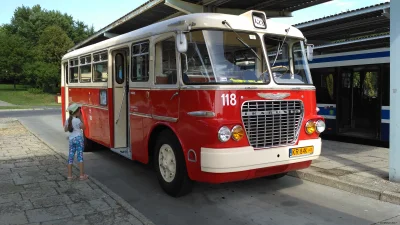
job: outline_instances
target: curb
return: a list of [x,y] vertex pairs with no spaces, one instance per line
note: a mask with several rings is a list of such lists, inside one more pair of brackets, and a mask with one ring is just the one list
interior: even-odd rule
[[0,109],[0,112],[5,111],[5,112],[10,111],[38,111],[52,109],[59,109],[57,108],[24,108],[20,109]]
[[[90,176],[89,176],[88,180],[90,180],[98,186],[103,191],[116,201],[118,203],[127,211],[137,218],[142,224],[147,225],[155,225],[154,223],[137,210],[119,196],[112,191],[96,179]],[[66,154],[56,151],[54,147],[48,144],[40,137],[34,133],[20,121],[17,119],[14,120],[17,121],[27,130],[34,136],[40,140],[43,144],[47,146],[54,152],[61,157],[66,160],[68,159]],[[75,164],[72,164],[76,171],[80,168]]]
[[339,180],[339,179],[310,172],[305,172],[300,170],[298,171],[289,172],[288,175],[290,176],[320,184],[338,189],[352,193],[366,197],[394,204],[400,205],[400,194],[398,193],[386,191],[382,191],[371,188],[369,188],[353,183]]

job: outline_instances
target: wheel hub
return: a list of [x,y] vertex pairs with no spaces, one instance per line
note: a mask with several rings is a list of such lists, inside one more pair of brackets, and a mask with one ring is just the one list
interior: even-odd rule
[[159,164],[160,172],[163,178],[166,182],[171,182],[174,180],[176,173],[176,160],[175,155],[172,149],[168,144],[165,144],[161,146],[159,154]]

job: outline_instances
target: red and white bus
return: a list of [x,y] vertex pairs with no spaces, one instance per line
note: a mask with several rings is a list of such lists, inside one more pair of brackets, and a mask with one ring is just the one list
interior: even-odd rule
[[231,182],[261,177],[280,178],[288,172],[309,167],[312,161],[318,158],[321,152],[320,134],[325,128],[324,119],[317,114],[315,90],[311,78],[308,62],[312,57],[312,48],[298,29],[268,20],[264,12],[250,11],[240,15],[209,13],[191,14],[168,19],[116,37],[69,52],[62,59],[62,116],[63,122],[69,116],[65,110],[71,103],[81,103],[86,127],[85,133],[86,150],[90,150],[90,143],[96,142],[127,158],[146,164],[153,162],[161,188],[171,196],[181,196],[190,192],[193,181],[213,183]]

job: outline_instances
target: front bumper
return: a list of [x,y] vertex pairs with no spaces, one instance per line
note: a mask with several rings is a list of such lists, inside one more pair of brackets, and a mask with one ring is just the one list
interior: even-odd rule
[[[248,170],[264,168],[288,164],[314,160],[318,158],[321,153],[321,138],[316,139],[306,140],[299,141],[298,145],[254,150],[254,148],[250,146],[237,148],[215,149],[207,148],[201,148],[201,169],[203,172],[216,173],[221,173],[236,172]],[[313,146],[314,150],[313,154],[309,155],[293,157],[289,157],[289,148],[304,147],[307,146]]]

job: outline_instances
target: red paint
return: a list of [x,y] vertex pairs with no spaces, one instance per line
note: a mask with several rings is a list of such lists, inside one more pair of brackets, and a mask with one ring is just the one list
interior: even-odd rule
[[[218,139],[217,132],[221,126],[225,125],[231,128],[237,124],[244,126],[241,119],[241,107],[243,102],[251,100],[266,100],[256,95],[259,93],[277,93],[282,92],[292,94],[284,100],[302,100],[304,105],[304,119],[300,129],[299,140],[313,139],[318,138],[318,134],[309,135],[305,133],[304,128],[306,122],[310,119],[324,119],[316,114],[315,90],[282,91],[270,90],[201,90],[180,90],[180,108],[179,123],[169,123],[174,128],[183,148],[185,157],[187,160],[187,151],[192,148],[198,157],[198,162],[186,162],[190,179],[206,181],[211,175],[201,171],[200,158],[201,153],[200,150],[202,147],[211,148],[228,148],[250,146],[246,136],[238,142],[231,140],[223,144]],[[216,118],[200,118],[190,116],[186,113],[199,110],[211,111],[216,114]],[[224,94],[235,94],[237,102],[235,106],[223,106],[221,95]],[[230,174],[220,174],[214,176],[221,177],[227,175],[226,180],[234,180],[237,178],[229,178],[237,176],[238,180],[242,179],[244,175],[250,173],[247,171]],[[220,180],[223,178],[219,178],[215,180]]]
[[204,173],[200,176],[196,180],[200,182],[213,183],[223,183],[232,182],[251,179],[268,176],[281,173],[308,168],[311,164],[312,161],[304,161],[306,162],[295,163],[284,165],[276,166],[265,168],[250,170],[243,171],[239,172],[225,173]]
[[[109,113],[109,117],[108,121],[109,125],[109,135],[107,136],[109,139],[109,146],[110,148],[114,147],[114,109],[113,93],[113,89],[111,88],[110,87],[107,91],[107,105]],[[104,122],[108,120],[104,120]]]
[[163,116],[173,118],[178,118],[179,116],[179,90],[177,89],[175,89],[170,90],[152,90],[150,94],[151,98],[152,115],[157,116]]
[[[221,126],[227,126],[231,128],[236,125],[242,125],[241,114],[241,106],[245,101],[256,100],[266,100],[258,96],[258,93],[291,93],[285,100],[302,100],[304,105],[304,115],[298,140],[305,140],[318,138],[318,134],[309,135],[305,133],[304,126],[309,119],[324,119],[316,113],[315,90],[296,90],[292,91],[282,90],[176,90],[152,90],[131,88],[129,92],[130,100],[129,116],[132,152],[132,159],[147,164],[149,160],[149,139],[154,129],[159,126],[169,127],[175,133],[181,144],[184,153],[189,176],[192,180],[214,183],[231,182],[276,174],[310,167],[311,161],[230,173],[209,173],[201,171],[201,147],[222,149],[228,148],[250,146],[246,136],[237,142],[232,140],[222,144],[218,139],[217,132]],[[83,109],[88,125],[88,134],[90,138],[111,148],[114,143],[114,117],[113,90],[109,87],[107,111],[88,106]],[[99,89],[93,88],[72,88],[69,95],[73,102],[78,102],[95,106],[99,106]],[[216,116],[212,118],[191,117],[187,112],[200,111],[213,111]],[[236,105],[224,105],[221,96],[227,94],[234,94],[236,98]],[[197,162],[187,162],[187,153],[189,149],[193,149],[197,156]],[[174,118],[178,118],[178,122],[170,122],[153,119],[152,116],[158,116]],[[89,115],[93,116],[91,121],[87,119]],[[171,99],[175,92],[180,93]]]
[[[110,124],[104,121],[110,121],[112,112],[109,109],[110,106],[104,106],[100,105],[100,90],[108,90],[105,88],[80,88],[70,87],[69,92],[70,104],[74,102],[77,103],[83,104],[82,110],[84,121],[87,126],[84,133],[87,138],[99,143],[107,147],[112,147],[111,138],[113,133]],[[108,95],[108,100],[110,97]]]
[[[133,115],[130,114],[129,119],[131,123],[130,126],[132,153],[132,157],[133,159],[143,163],[148,163],[147,139],[148,140],[145,136],[149,135],[148,134],[150,129],[147,125],[155,123],[151,118],[147,118],[143,116]],[[144,115],[151,116],[152,109],[150,102],[150,90],[144,90],[130,89],[129,93],[130,97],[130,107],[129,112]]]
[[65,103],[66,105],[65,92],[65,87],[63,86],[61,86],[61,105],[62,121],[62,125],[65,126],[65,124],[64,124],[66,120],[66,111],[65,113],[66,108]]

